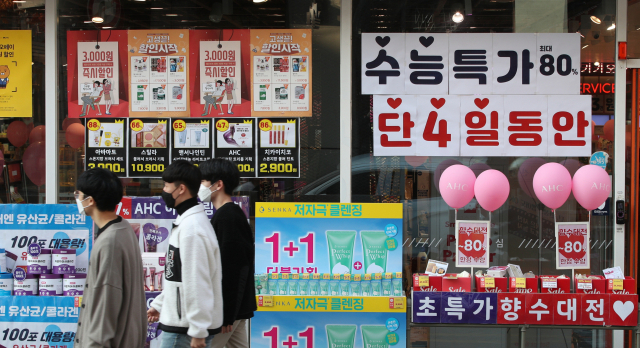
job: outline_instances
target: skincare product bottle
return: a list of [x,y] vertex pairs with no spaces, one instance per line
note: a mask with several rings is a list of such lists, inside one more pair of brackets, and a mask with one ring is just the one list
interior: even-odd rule
[[388,237],[384,231],[361,231],[360,233],[363,251],[365,273],[382,273],[386,272],[387,257],[388,251],[386,242]]
[[328,246],[329,258],[331,273],[337,274],[351,273],[351,269],[354,251],[356,231],[326,231],[327,245]]
[[355,339],[357,327],[356,325],[326,325],[325,327],[327,335],[327,346],[333,348],[354,348],[355,344]]

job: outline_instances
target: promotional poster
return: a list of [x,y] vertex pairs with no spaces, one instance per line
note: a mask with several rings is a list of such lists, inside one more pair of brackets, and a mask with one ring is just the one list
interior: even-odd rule
[[32,117],[33,113],[32,94],[32,30],[0,30],[0,37],[2,37],[2,44],[0,44],[0,117]]

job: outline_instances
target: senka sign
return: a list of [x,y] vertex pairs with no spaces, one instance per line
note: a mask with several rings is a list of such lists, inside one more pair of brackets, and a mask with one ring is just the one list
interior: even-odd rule
[[494,156],[518,156],[524,153],[530,156],[589,156],[591,149],[591,96],[580,96],[580,54],[578,34],[411,34],[393,33],[389,34],[363,33],[362,38],[362,94],[373,94],[374,118],[374,156],[476,156],[490,153]]

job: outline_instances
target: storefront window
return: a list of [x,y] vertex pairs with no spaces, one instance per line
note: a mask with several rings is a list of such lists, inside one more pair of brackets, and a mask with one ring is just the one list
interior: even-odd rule
[[0,68],[0,145],[0,170],[0,203],[45,203],[45,106],[44,102],[45,86],[44,18],[45,8],[44,3],[36,4],[1,2],[0,7]]
[[[353,84],[353,200],[357,202],[395,202],[404,204],[405,286],[411,288],[411,273],[424,273],[429,259],[449,263],[447,273],[459,273],[470,269],[455,267],[456,244],[455,220],[491,220],[490,267],[518,263],[524,272],[532,272],[536,275],[571,275],[571,271],[556,270],[555,221],[591,221],[591,260],[589,269],[576,270],[576,273],[601,275],[603,269],[613,266],[613,231],[612,198],[596,213],[591,214],[580,206],[572,196],[555,212],[543,205],[537,198],[532,189],[533,174],[540,165],[551,162],[561,163],[572,175],[581,167],[590,163],[590,157],[535,157],[523,152],[517,157],[496,157],[488,153],[470,157],[453,157],[433,155],[426,157],[404,156],[374,156],[372,137],[373,119],[373,98],[361,90],[362,62],[369,62],[376,57],[361,57],[362,33],[571,33],[580,33],[581,63],[580,73],[581,95],[592,95],[592,112],[595,125],[591,153],[600,152],[608,173],[612,175],[613,147],[613,110],[615,43],[615,2],[608,0],[589,5],[559,1],[534,2],[517,0],[513,2],[427,2],[412,4],[383,1],[355,1],[353,21]],[[507,176],[510,187],[508,199],[503,206],[492,213],[483,210],[475,199],[455,213],[444,201],[438,189],[438,183],[443,171],[452,164],[462,164],[472,169],[476,176],[488,169],[498,170]],[[462,345],[483,342],[489,346],[515,346],[518,338],[506,330],[476,330],[472,333],[466,329],[412,327],[409,346]],[[604,347],[607,335],[590,330],[541,330],[527,334],[527,344],[559,346],[573,342],[588,342],[588,347]]]

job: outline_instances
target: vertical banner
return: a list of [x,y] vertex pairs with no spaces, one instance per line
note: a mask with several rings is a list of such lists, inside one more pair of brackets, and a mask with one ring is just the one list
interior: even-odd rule
[[257,154],[258,173],[258,177],[262,178],[273,177],[289,177],[296,178],[300,177],[300,165],[299,124],[299,119],[285,119],[276,118],[272,119],[258,119],[259,133],[259,141]]
[[233,115],[233,106],[241,103],[241,86],[242,76],[241,53],[241,41],[200,41],[200,78],[201,88],[200,103],[205,106],[201,116]]
[[491,221],[472,221],[456,220],[456,238],[457,242],[456,247],[456,267],[489,267],[490,256],[489,253],[490,231]]
[[379,204],[295,203],[256,203],[256,227],[255,231],[256,249],[256,273],[319,273],[350,274],[402,272],[402,250],[401,236],[397,234],[402,231],[402,204]]
[[126,145],[128,137],[126,129],[125,119],[94,118],[87,121],[85,127],[85,170],[91,169],[96,167],[105,168],[113,172],[120,177],[125,177],[127,165]]
[[262,30],[251,30],[251,71],[252,81],[251,85],[252,111],[252,116],[264,117],[271,116],[293,117],[312,116],[310,101],[312,93],[311,66],[312,43],[311,39],[312,31],[307,29],[287,29],[281,30],[266,29]]
[[590,249],[589,245],[590,235],[590,226],[589,222],[556,222],[556,269],[590,269]]
[[159,29],[157,30],[128,30],[129,78],[131,82],[130,89],[130,117],[151,117],[161,115],[165,117],[189,117],[188,100],[188,87],[189,30],[169,30]]
[[198,163],[206,161],[213,158],[213,139],[211,125],[211,121],[207,119],[187,118],[185,119],[171,119],[171,132],[173,132],[173,140],[171,143],[171,161],[182,160],[186,160],[192,163]]
[[32,30],[0,30],[0,68],[0,117],[32,117],[33,113],[32,106]]
[[[94,42],[78,42],[78,53],[77,57],[78,61],[77,74],[78,91],[77,95],[78,105],[83,107],[81,117],[92,115],[101,115],[103,110],[105,115],[111,115],[110,111],[111,105],[118,105],[120,100],[118,96],[119,77],[118,42],[102,42],[98,45]],[[101,111],[101,105],[105,107]]]
[[127,160],[128,164],[128,177],[149,178],[159,178],[170,162],[169,145],[171,142],[171,133],[168,129],[168,119],[152,118],[146,118],[144,119],[134,119],[129,122],[129,129],[130,135]]
[[257,145],[254,119],[250,118],[232,118],[228,119],[216,119],[215,128],[215,153],[213,157],[227,159],[237,164],[242,178],[254,178],[256,175],[256,147]]

